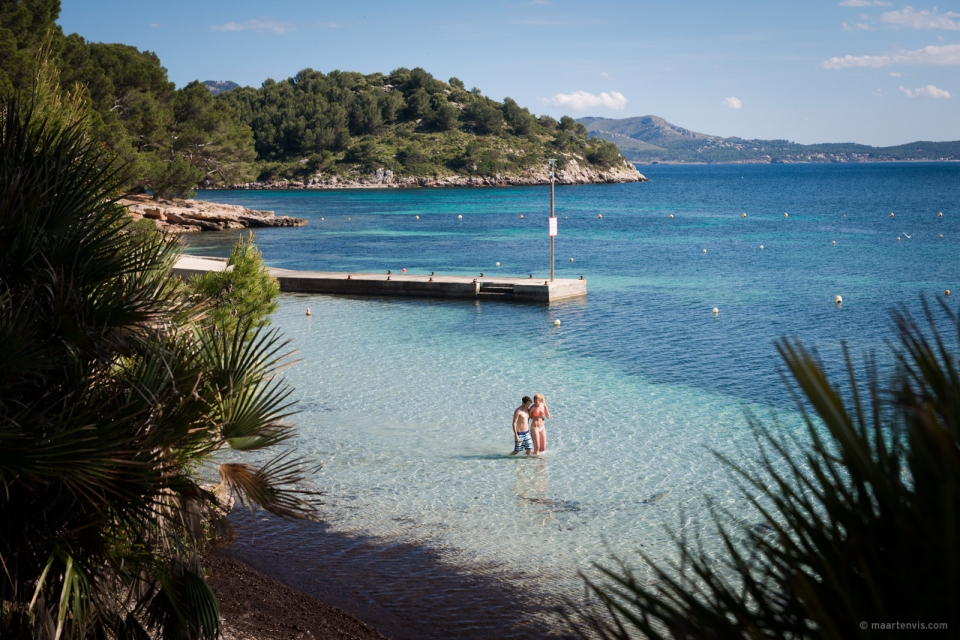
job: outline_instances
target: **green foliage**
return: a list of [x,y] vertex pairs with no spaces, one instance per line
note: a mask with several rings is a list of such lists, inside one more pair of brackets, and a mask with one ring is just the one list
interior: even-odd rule
[[164,160],[154,155],[151,159],[153,167],[148,170],[150,178],[147,183],[156,197],[173,197],[177,196],[187,198],[196,195],[191,186],[197,184],[203,176],[203,172],[183,157],[174,157],[169,160]]
[[392,164],[381,152],[375,140],[364,140],[348,149],[344,157],[345,162],[354,163],[358,165],[366,172],[372,172],[387,165]]
[[430,117],[432,113],[430,102],[430,95],[422,88],[418,88],[406,97],[406,108],[404,115],[407,120],[417,120]]
[[474,132],[480,135],[486,135],[495,134],[499,132],[503,124],[503,115],[500,110],[484,100],[480,99],[471,101],[468,105],[464,113],[465,119]]
[[[371,92],[366,92],[359,95],[355,100],[354,108],[351,113],[351,129],[360,134],[371,134],[378,133],[384,125],[384,111],[377,99],[376,95]],[[386,106],[387,115],[396,119],[395,102]]]
[[549,131],[555,131],[559,128],[559,124],[556,120],[551,117],[546,115],[543,115],[538,118],[538,122],[540,126]]
[[558,123],[558,130],[568,132],[577,137],[586,138],[588,134],[585,126],[569,116],[564,115]]
[[242,329],[248,334],[269,324],[269,316],[279,308],[276,298],[280,290],[278,281],[270,275],[263,263],[261,254],[254,244],[254,235],[251,231],[245,239],[241,238],[234,246],[224,271],[210,272],[192,277],[189,282],[189,289],[198,299],[214,301],[214,308],[204,320],[204,324],[225,335],[232,336]]
[[10,100],[0,108],[0,342],[0,470],[0,638],[215,638],[220,632],[216,599],[203,580],[197,553],[205,543],[202,520],[212,503],[212,495],[198,485],[197,470],[207,468],[245,503],[253,502],[281,516],[299,517],[313,514],[312,492],[302,488],[301,464],[284,453],[262,466],[245,462],[244,452],[278,445],[291,437],[289,387],[275,375],[284,362],[284,346],[274,334],[247,324],[231,338],[203,328],[204,306],[191,303],[169,271],[180,250],[177,241],[134,225],[113,199],[126,182],[122,166],[77,123],[62,125],[69,116],[41,120],[30,107]]
[[9,96],[15,91],[24,91],[31,87],[36,72],[37,56],[42,46],[61,34],[60,30],[55,23],[60,11],[60,0],[4,0],[0,5],[0,96]]
[[764,524],[734,524],[733,516],[716,507],[713,517],[723,542],[720,558],[686,539],[680,540],[681,566],[654,566],[655,582],[642,582],[627,569],[601,568],[602,578],[587,582],[602,604],[586,617],[586,626],[604,638],[844,638],[877,636],[866,624],[916,621],[946,623],[952,631],[960,622],[960,458],[960,318],[941,304],[946,321],[940,323],[925,302],[926,326],[919,325],[906,311],[894,314],[899,341],[893,347],[897,370],[883,382],[874,366],[868,367],[867,383],[860,383],[848,355],[849,392],[830,382],[818,361],[796,340],[782,340],[776,345],[793,381],[807,425],[807,445],[785,437],[751,419],[760,441],[762,473],[746,471],[725,459],[741,481],[744,495]]
[[176,92],[172,113],[173,118],[169,131],[169,151],[164,148],[163,155],[169,154],[171,163],[184,159],[202,176],[197,179],[185,180],[174,186],[177,193],[183,193],[199,182],[209,186],[232,184],[240,181],[250,174],[255,156],[252,133],[248,127],[238,122],[234,113],[229,107],[217,103],[205,85],[195,81]]
[[441,93],[432,95],[430,103],[431,121],[427,123],[439,131],[451,131],[457,128],[459,124],[459,110],[445,98]]
[[599,145],[586,153],[586,158],[593,164],[600,167],[610,167],[622,163],[622,159],[618,148],[614,143],[606,141],[601,141]]
[[[121,156],[130,173],[127,188],[153,191],[159,195],[189,194],[199,181],[209,186],[234,183],[252,177],[254,156],[252,133],[228,104],[215,102],[207,88],[195,82],[177,91],[155,53],[120,44],[89,43],[75,33],[65,37],[54,23],[59,13],[60,0],[17,0],[0,4],[0,96],[10,96],[15,91],[30,90],[58,71],[60,87],[74,97],[82,95],[89,106],[87,133]],[[52,64],[54,71],[44,70]]]
[[512,129],[515,135],[525,136],[533,132],[536,122],[535,118],[530,114],[528,110],[519,106],[513,99],[508,97],[504,99],[503,108],[503,115],[506,122]]
[[[538,119],[508,97],[502,105],[481,95],[479,90],[468,92],[456,77],[447,85],[422,69],[397,68],[387,75],[379,73],[367,75],[336,71],[326,74],[307,68],[286,81],[266,81],[260,89],[240,88],[220,95],[215,100],[229,104],[253,130],[260,166],[259,179],[306,180],[319,173],[349,176],[387,169],[406,176],[463,174],[484,176],[507,172],[519,173],[541,167],[545,158],[567,153],[582,166],[590,166],[597,157],[600,167],[610,166],[610,148],[598,140],[589,140],[584,127],[567,116],[563,126],[545,115]],[[322,153],[329,154],[322,167],[314,169],[308,159]]]

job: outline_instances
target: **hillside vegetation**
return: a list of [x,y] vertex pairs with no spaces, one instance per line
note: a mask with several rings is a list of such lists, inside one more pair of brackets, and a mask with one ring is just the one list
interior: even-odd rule
[[727,138],[694,132],[672,124],[657,116],[644,116],[635,118],[615,119],[590,117],[578,119],[593,136],[614,142],[625,158],[634,163],[668,162],[704,162],[709,163],[762,162],[847,162],[893,160],[960,160],[960,142],[917,142],[891,147],[879,147],[850,143],[830,143],[805,145],[785,140],[748,140],[736,137]]
[[454,77],[445,83],[424,70],[399,68],[387,75],[334,71],[326,74],[309,68],[280,83],[269,79],[259,89],[241,88],[217,96],[253,130],[261,179],[360,174],[384,170],[403,176],[490,176],[500,174],[516,174],[545,165],[547,158],[556,157],[562,169],[569,159],[576,159],[579,165],[602,169],[624,163],[614,143],[590,139],[584,126],[567,115],[558,121],[548,116],[537,117],[508,97],[501,103],[484,96],[478,88],[467,91],[462,81]]
[[444,83],[422,69],[397,69],[387,75],[335,71],[325,74],[308,68],[283,81],[268,80],[259,88],[236,88],[233,82],[194,81],[177,90],[155,53],[120,44],[89,43],[78,34],[64,35],[57,24],[60,0],[23,0],[0,3],[0,98],[33,89],[41,69],[51,65],[62,89],[83,92],[92,134],[108,148],[120,154],[132,171],[128,188],[163,195],[185,195],[197,186],[222,187],[252,180],[307,180],[322,176],[363,176],[378,171],[404,176],[476,176],[515,175],[544,165],[547,158],[556,157],[561,167],[574,158],[579,168],[627,167],[614,144],[590,137],[584,127],[571,118],[536,117],[509,98],[498,103],[454,78]]

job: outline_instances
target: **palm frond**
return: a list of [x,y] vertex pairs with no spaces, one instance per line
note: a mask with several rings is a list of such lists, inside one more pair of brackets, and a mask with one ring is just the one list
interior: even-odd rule
[[[709,552],[687,540],[673,538],[681,555],[679,564],[661,566],[642,556],[655,578],[641,582],[622,561],[617,568],[598,566],[598,574],[584,577],[596,600],[595,609],[581,617],[569,616],[572,626],[583,634],[596,633],[605,638],[652,637],[695,638],[843,638],[869,635],[859,627],[862,621],[929,620],[957,626],[960,591],[960,526],[960,374],[958,370],[960,319],[943,304],[939,317],[924,300],[925,326],[902,309],[893,315],[899,342],[892,344],[896,366],[883,383],[874,360],[867,360],[866,383],[860,382],[849,354],[844,350],[849,384],[847,392],[831,382],[816,359],[798,340],[785,339],[776,343],[807,427],[803,442],[772,430],[748,414],[759,445],[759,471],[748,470],[730,457],[719,456],[736,477],[742,493],[766,527],[760,531],[723,510],[712,510],[712,525],[719,534],[722,549]],[[957,339],[950,345],[944,337],[951,334]]]
[[317,467],[306,467],[304,461],[293,456],[291,450],[276,456],[260,469],[244,463],[227,463],[218,465],[222,484],[233,492],[240,504],[251,509],[256,505],[278,516],[289,518],[310,518],[315,512],[317,502],[321,494],[305,485],[306,478],[316,472]]
[[[292,390],[278,375],[290,360],[279,334],[247,326],[242,335],[215,336],[202,324],[208,306],[191,299],[185,285],[169,275],[181,247],[175,239],[133,230],[124,211],[115,204],[125,168],[87,139],[79,126],[41,120],[15,100],[0,106],[0,345],[0,463],[0,636],[95,638],[214,638],[219,634],[217,602],[199,574],[198,554],[205,542],[203,526],[211,511],[214,497],[197,485],[197,472],[228,447],[242,461],[244,452],[278,444],[291,438]],[[223,471],[224,482],[249,504],[257,504],[287,518],[313,516],[318,493],[306,485],[309,466],[286,453],[259,468],[239,462]]]

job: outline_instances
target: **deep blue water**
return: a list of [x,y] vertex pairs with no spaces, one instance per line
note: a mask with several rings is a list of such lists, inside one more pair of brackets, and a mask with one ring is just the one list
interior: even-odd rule
[[[680,383],[750,401],[778,405],[789,402],[779,381],[773,341],[782,336],[796,336],[817,349],[832,370],[836,370],[842,341],[856,354],[876,350],[883,360],[891,333],[890,311],[901,304],[917,313],[921,294],[932,300],[948,288],[960,292],[960,163],[898,163],[894,164],[658,166],[639,167],[651,181],[637,184],[557,187],[556,210],[561,223],[556,252],[557,277],[586,277],[589,293],[586,301],[564,305],[564,336],[555,346],[568,355],[601,359],[617,371],[656,382]],[[546,277],[549,271],[547,233],[548,187],[467,189],[312,191],[221,191],[200,193],[198,198],[238,204],[309,219],[306,228],[259,230],[256,238],[268,264],[285,268],[375,272],[397,271]],[[550,314],[546,307],[490,304],[483,306],[485,323],[451,323],[445,331],[509,337],[524,317]],[[226,255],[235,232],[189,236],[192,253]],[[844,297],[841,308],[833,304],[835,294]]]

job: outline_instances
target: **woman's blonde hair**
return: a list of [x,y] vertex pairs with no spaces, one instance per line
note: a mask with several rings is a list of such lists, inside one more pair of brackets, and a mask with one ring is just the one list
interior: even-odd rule
[[546,403],[543,394],[539,394],[539,393],[534,395],[534,402],[537,403]]

